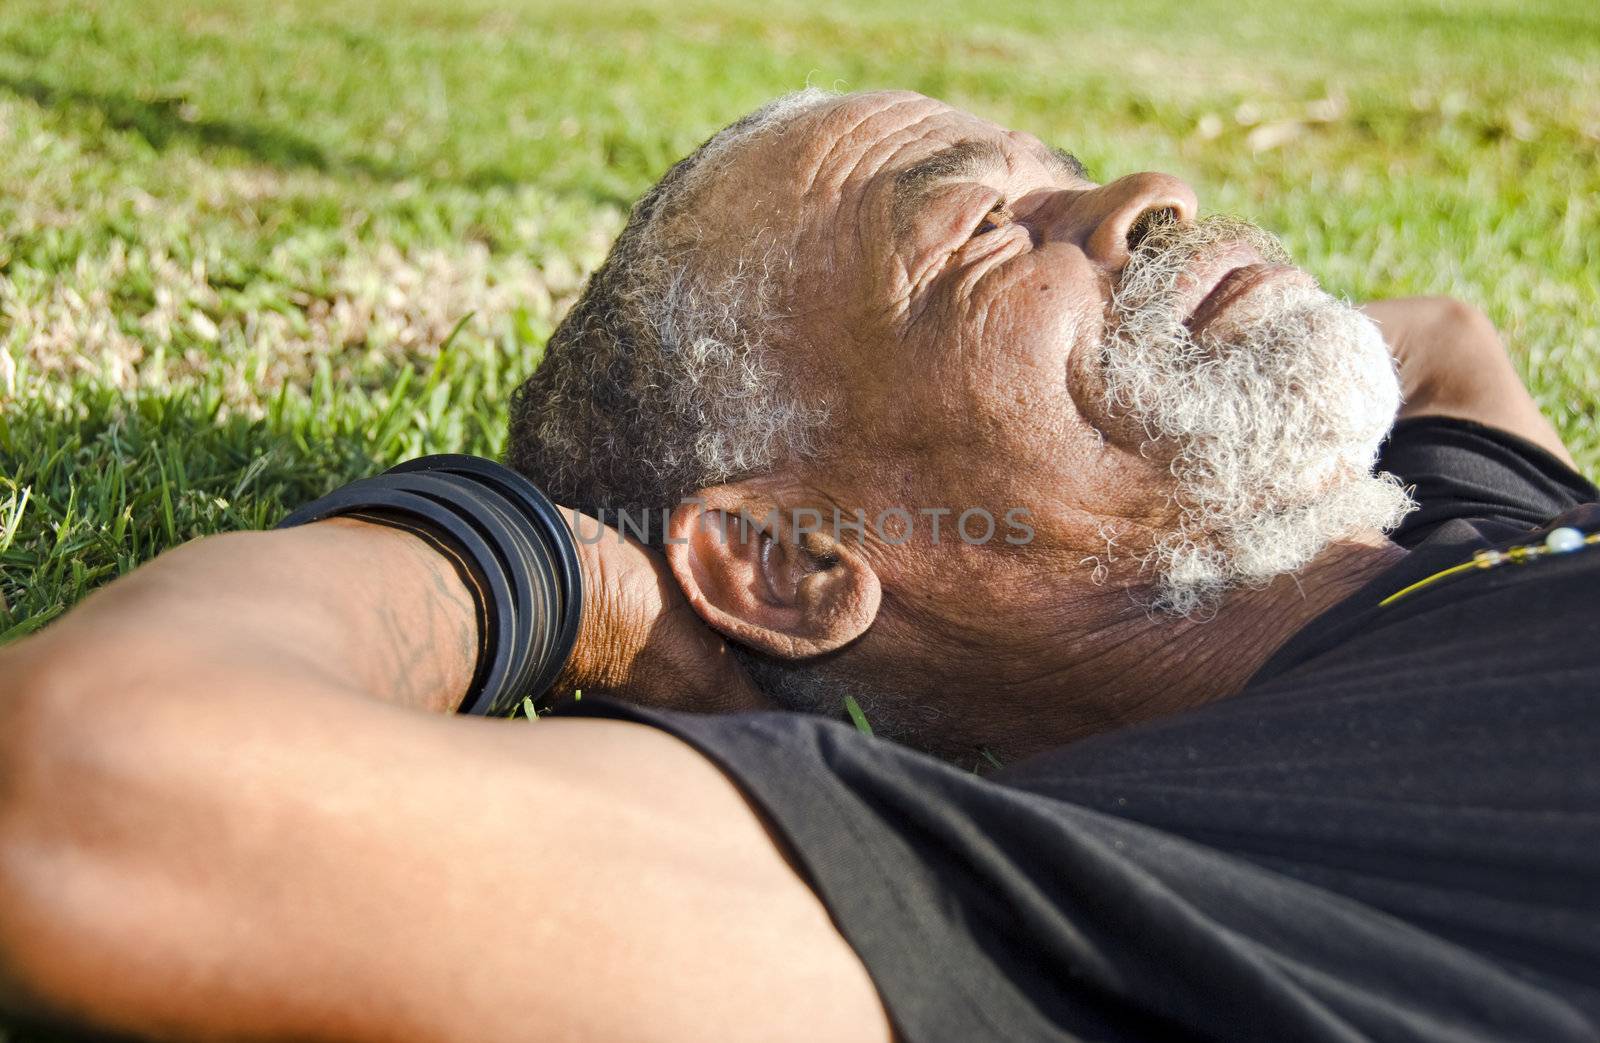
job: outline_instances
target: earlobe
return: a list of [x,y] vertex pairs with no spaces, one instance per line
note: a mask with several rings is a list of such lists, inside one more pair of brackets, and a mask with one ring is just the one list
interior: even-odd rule
[[708,624],[733,640],[780,658],[804,658],[834,651],[859,637],[874,622],[882,598],[879,577],[859,548],[847,545],[828,532],[796,531],[792,509],[748,482],[708,489],[672,512],[666,551],[669,563],[688,601]]

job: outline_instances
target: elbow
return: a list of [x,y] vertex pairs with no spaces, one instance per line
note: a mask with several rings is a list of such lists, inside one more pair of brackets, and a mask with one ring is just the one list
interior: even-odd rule
[[106,845],[105,810],[116,802],[114,773],[104,770],[108,757],[115,758],[116,738],[97,726],[88,668],[60,660],[48,644],[34,640],[0,652],[0,1010],[47,1017],[72,1008],[83,996],[82,968],[88,964],[94,931],[85,921],[91,906],[84,884],[115,868],[116,845]]
[[86,656],[78,649],[43,634],[0,652],[0,843],[10,848],[22,822],[37,818],[40,802],[46,802],[55,777],[63,773],[65,762],[89,748],[87,723],[95,716],[95,701],[105,689],[104,678],[95,677],[96,656]]
[[41,877],[52,860],[56,841],[49,828],[49,795],[52,785],[52,748],[62,741],[47,721],[68,716],[49,712],[58,701],[51,674],[26,644],[0,652],[0,1010],[16,1013],[38,1013],[40,989],[37,980],[40,966],[55,963],[48,935],[39,934],[37,919],[53,899],[49,889],[39,887]]
[[1491,319],[1482,309],[1458,298],[1440,296],[1427,299],[1432,311],[1432,327],[1435,338],[1441,342],[1453,345],[1458,352],[1484,357],[1505,358],[1505,349],[1498,330]]
[[[59,731],[70,724],[75,699],[65,670],[52,669],[49,656],[38,652],[37,639],[0,651],[0,884],[10,856],[26,833],[25,825],[37,817],[40,791],[47,786],[43,779],[53,758],[50,751],[63,743]],[[0,910],[9,905],[0,893]]]
[[[52,792],[56,792],[75,750],[80,753],[88,747],[80,733],[84,732],[83,717],[93,711],[85,705],[87,687],[82,666],[61,662],[52,649],[34,639],[0,653],[0,888],[8,882],[7,871],[16,866],[15,852],[35,841],[51,817]],[[11,905],[0,892],[0,911]]]
[[1494,322],[1481,309],[1457,298],[1438,296],[1410,301],[1400,346],[1396,353],[1406,399],[1401,416],[1438,414],[1476,419],[1493,418],[1502,403],[1521,390],[1521,383]]
[[0,652],[0,911],[8,905],[3,889],[14,881],[7,874],[16,868],[18,851],[57,850],[94,836],[96,814],[137,793],[133,771],[141,759],[136,748],[160,721],[160,706],[120,680],[105,664],[118,660],[113,648],[84,649],[76,639],[61,640],[47,633]]

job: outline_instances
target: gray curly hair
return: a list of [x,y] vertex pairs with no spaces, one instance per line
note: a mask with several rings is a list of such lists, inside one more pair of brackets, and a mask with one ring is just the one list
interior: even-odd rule
[[[809,89],[781,97],[726,127],[673,167],[636,203],[611,252],[552,336],[541,365],[512,396],[507,463],[541,485],[555,501],[587,512],[627,510],[638,515],[673,506],[695,490],[762,473],[807,454],[825,414],[796,395],[771,358],[778,293],[772,265],[753,242],[731,259],[714,249],[697,210],[707,191],[739,153],[834,96],[821,90]],[[659,546],[665,534],[650,525],[646,541]]]
[[[636,203],[612,250],[552,336],[540,367],[512,396],[507,463],[539,484],[556,502],[591,513],[624,510],[646,519],[645,541],[660,548],[666,533],[652,521],[698,489],[765,473],[809,455],[827,417],[825,407],[804,402],[773,360],[783,338],[776,267],[754,234],[731,256],[700,219],[707,193],[738,155],[837,95],[809,88],[777,99],[721,130],[675,166]],[[847,693],[873,713],[882,695],[853,678],[836,655],[788,662],[733,643],[729,646],[758,687],[787,709],[837,714]]]

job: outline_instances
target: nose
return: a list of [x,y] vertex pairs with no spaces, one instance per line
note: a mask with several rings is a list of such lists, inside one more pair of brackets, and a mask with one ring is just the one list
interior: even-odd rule
[[1142,218],[1157,211],[1169,210],[1180,223],[1194,220],[1198,209],[1197,198],[1192,188],[1178,178],[1165,174],[1145,172],[1129,175],[1087,192],[1077,200],[1075,225],[1087,234],[1082,247],[1089,258],[1106,270],[1116,272],[1126,266],[1131,252],[1138,244],[1130,240]]

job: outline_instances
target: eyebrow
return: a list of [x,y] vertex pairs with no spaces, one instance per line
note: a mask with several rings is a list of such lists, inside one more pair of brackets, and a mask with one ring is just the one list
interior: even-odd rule
[[1053,165],[1061,172],[1073,177],[1085,180],[1092,180],[1085,165],[1072,153],[1063,148],[1056,146],[1050,146],[1046,151]]
[[891,224],[896,237],[905,237],[911,230],[914,219],[929,196],[941,186],[953,180],[971,178],[1006,166],[1006,159],[999,145],[992,141],[965,140],[945,147],[899,171],[894,176],[891,207]]
[[[945,184],[958,179],[970,179],[1008,166],[1004,150],[994,141],[964,140],[945,147],[897,172],[894,176],[890,209],[892,230],[897,237],[903,238],[910,234],[916,216],[930,195]],[[1044,157],[1057,172],[1073,178],[1087,178],[1086,168],[1073,154],[1059,147],[1044,149]]]

